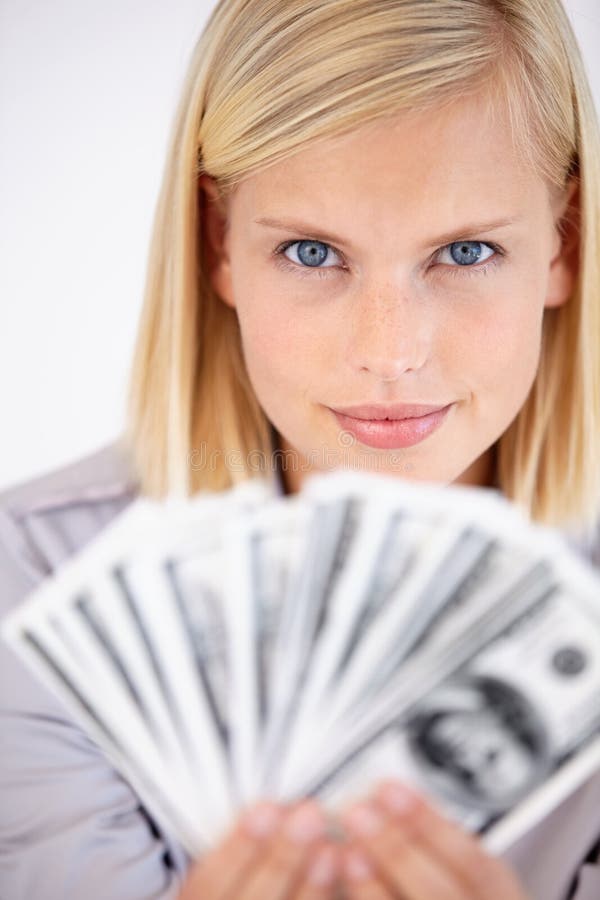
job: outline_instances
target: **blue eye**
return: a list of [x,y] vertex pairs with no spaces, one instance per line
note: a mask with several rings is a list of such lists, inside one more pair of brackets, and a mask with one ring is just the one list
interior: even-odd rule
[[[462,267],[471,265],[481,260],[481,248],[487,247],[493,251],[492,245],[487,245],[480,241],[461,241],[454,242],[441,249],[441,254],[448,249],[452,260]],[[489,259],[489,255],[483,259]]]
[[328,253],[333,252],[331,247],[327,244],[323,242],[315,240],[303,240],[297,241],[289,242],[279,249],[283,255],[284,251],[294,249],[297,259],[291,259],[291,262],[312,268],[323,268],[322,263],[326,260]]

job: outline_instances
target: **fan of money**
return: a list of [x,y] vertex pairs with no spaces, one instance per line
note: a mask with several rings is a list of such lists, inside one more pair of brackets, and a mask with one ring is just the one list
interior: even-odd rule
[[501,852],[600,766],[600,578],[554,530],[534,524],[495,490],[410,482],[377,473],[337,470],[308,476],[299,494],[278,496],[268,481],[255,477],[225,492],[202,492],[189,499],[137,499],[90,543],[46,580],[2,623],[2,636],[51,688],[138,794],[152,816],[195,856],[218,840],[246,804],[263,797],[287,800],[316,795],[333,809],[368,790],[380,777],[399,777],[428,795],[449,815],[480,834],[492,851]]

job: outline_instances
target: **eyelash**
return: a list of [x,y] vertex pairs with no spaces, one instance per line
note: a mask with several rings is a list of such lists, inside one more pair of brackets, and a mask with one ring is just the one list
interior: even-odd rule
[[[319,278],[326,278],[340,267],[335,266],[319,267],[301,266],[287,259],[283,254],[289,247],[302,242],[313,240],[332,250],[341,257],[341,253],[328,243],[308,238],[288,240],[274,249],[273,254],[277,266],[286,271],[294,271],[302,277],[308,276],[312,277],[316,273]],[[448,270],[446,274],[463,276],[487,275],[491,269],[498,265],[507,252],[494,242],[470,240],[469,243],[479,243],[493,250],[496,254],[482,265],[468,266],[444,266]],[[461,241],[455,241],[440,248],[436,254],[447,248]]]

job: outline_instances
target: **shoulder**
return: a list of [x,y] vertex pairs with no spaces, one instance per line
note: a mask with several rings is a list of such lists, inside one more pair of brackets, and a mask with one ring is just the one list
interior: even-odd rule
[[[136,496],[136,484],[124,453],[118,442],[102,447],[94,453],[0,492],[0,619],[17,606],[47,577],[90,540]],[[63,718],[63,710],[57,700],[21,662],[4,642],[0,640],[0,715],[20,709],[32,715],[43,709],[45,715]]]
[[[0,492],[0,619],[25,599],[35,587],[88,542],[134,499],[138,491],[137,482],[121,443],[117,441],[99,448],[93,453],[4,490]],[[2,684],[11,684],[24,702],[30,695],[37,699],[39,695],[39,684],[0,641],[0,708],[3,703]],[[48,693],[47,702],[54,705],[54,699]]]
[[[0,881],[14,900],[42,897],[52,900],[84,894],[91,900],[111,895],[126,900],[175,897],[188,862],[182,848],[167,835],[161,835],[132,790],[89,738],[84,734],[52,692],[24,666],[6,643],[0,641],[0,797],[0,844]],[[120,442],[115,442],[71,463],[0,492],[0,618],[21,602],[41,581],[88,542],[137,496],[139,487]]]
[[82,547],[138,495],[138,482],[124,446],[117,440],[82,458],[0,491],[0,580],[3,588],[0,594],[0,614],[19,601],[19,596],[56,569],[63,561]]

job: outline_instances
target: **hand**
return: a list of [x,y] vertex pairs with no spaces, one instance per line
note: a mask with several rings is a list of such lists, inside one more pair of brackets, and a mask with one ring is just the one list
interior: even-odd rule
[[382,782],[366,800],[351,807],[340,817],[348,839],[342,858],[344,897],[350,900],[388,900],[393,897],[407,900],[528,900],[512,871],[499,859],[488,854],[478,838],[441,815],[422,797],[395,781]]
[[326,816],[315,801],[308,800],[288,808],[271,803],[260,803],[242,815],[228,836],[212,851],[195,864],[178,900],[283,900],[327,900],[334,897],[339,867],[340,849],[326,837],[327,821]]

